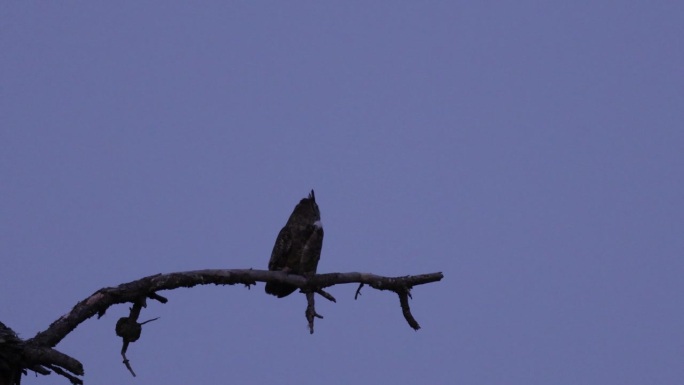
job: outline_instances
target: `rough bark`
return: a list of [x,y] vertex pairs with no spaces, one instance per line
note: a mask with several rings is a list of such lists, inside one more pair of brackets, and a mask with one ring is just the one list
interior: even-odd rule
[[373,274],[356,272],[320,274],[307,277],[276,271],[245,269],[234,269],[228,270],[212,269],[153,275],[113,287],[102,288],[78,303],[66,314],[55,321],[45,330],[24,342],[10,329],[0,322],[0,385],[18,385],[21,376],[27,369],[42,374],[47,374],[51,371],[63,376],[74,384],[82,384],[83,367],[79,361],[58,351],[53,348],[81,323],[95,315],[99,318],[114,304],[133,303],[129,317],[122,317],[117,323],[116,332],[123,340],[122,355],[127,368],[135,375],[125,355],[128,345],[140,338],[142,324],[150,321],[139,323],[137,319],[148,298],[165,304],[167,299],[157,293],[160,291],[211,284],[220,285],[242,284],[249,287],[257,282],[274,282],[291,284],[301,289],[307,299],[306,317],[309,323],[310,332],[313,333],[314,319],[323,317],[316,313],[314,305],[314,292],[333,302],[334,297],[322,289],[339,284],[358,283],[357,296],[364,285],[380,290],[388,290],[396,293],[399,297],[402,312],[409,325],[415,330],[421,328],[411,314],[408,302],[411,288],[418,285],[440,281],[443,277],[443,273],[436,273],[398,277],[386,277]]

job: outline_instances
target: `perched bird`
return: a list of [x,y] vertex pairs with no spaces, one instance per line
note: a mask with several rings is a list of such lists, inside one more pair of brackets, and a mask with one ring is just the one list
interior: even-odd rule
[[[315,200],[314,190],[311,190],[310,194],[297,204],[284,227],[279,231],[267,268],[272,271],[282,271],[293,274],[304,275],[310,275],[315,274],[320,256],[324,234],[321,221],[319,208]],[[265,287],[266,293],[282,298],[295,291],[297,287],[289,284],[268,282]]]

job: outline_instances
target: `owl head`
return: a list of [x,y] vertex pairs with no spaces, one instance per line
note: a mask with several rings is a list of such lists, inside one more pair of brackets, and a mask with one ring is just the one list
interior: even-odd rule
[[287,223],[288,225],[303,226],[311,225],[317,222],[320,222],[320,213],[319,208],[315,200],[315,195],[312,189],[307,198],[302,199],[296,206],[289,218]]

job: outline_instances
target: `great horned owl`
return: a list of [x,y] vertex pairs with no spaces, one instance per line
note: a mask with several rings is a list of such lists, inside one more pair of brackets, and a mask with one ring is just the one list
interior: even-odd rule
[[[306,275],[315,274],[321,253],[323,237],[324,233],[320,219],[320,212],[315,200],[314,190],[310,191],[308,198],[304,198],[297,204],[284,227],[280,230],[275,243],[268,266],[270,271],[283,271],[293,274]],[[282,298],[294,292],[297,288],[288,284],[268,282],[265,287],[266,293]]]

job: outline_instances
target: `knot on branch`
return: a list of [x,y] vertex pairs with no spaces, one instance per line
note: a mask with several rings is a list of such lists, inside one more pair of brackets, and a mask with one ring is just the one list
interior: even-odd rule
[[[129,361],[126,356],[127,349],[130,343],[137,341],[140,338],[142,330],[142,325],[158,319],[158,317],[139,323],[137,320],[143,307],[146,307],[146,297],[141,297],[135,301],[133,305],[130,309],[130,313],[128,317],[121,317],[117,322],[115,328],[116,335],[122,338],[123,344],[121,351],[124,365],[135,378],[136,375],[131,366]],[[159,300],[157,297],[166,299],[153,293],[153,294],[146,296],[152,298]],[[166,303],[161,301],[159,302]]]
[[129,343],[137,341],[141,337],[142,325],[135,320],[128,317],[122,317],[117,321],[115,329],[116,335],[122,338],[125,342]]

